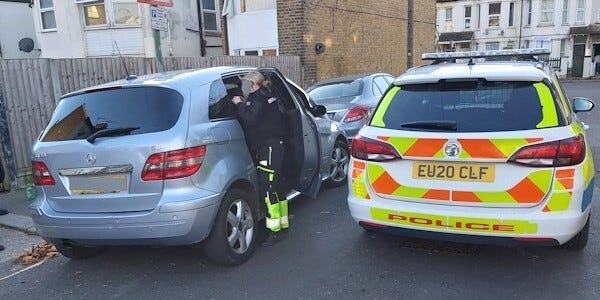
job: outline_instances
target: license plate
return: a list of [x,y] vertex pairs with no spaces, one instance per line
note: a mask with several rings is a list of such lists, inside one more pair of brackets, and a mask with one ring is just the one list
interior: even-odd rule
[[417,179],[442,180],[474,182],[494,182],[495,178],[495,166],[491,164],[471,164],[449,163],[434,163],[416,162],[413,166],[412,178]]
[[124,174],[112,174],[108,175],[100,175],[78,176],[69,176],[69,184],[71,193],[76,195],[95,194],[102,194],[119,193],[127,191],[127,176]]

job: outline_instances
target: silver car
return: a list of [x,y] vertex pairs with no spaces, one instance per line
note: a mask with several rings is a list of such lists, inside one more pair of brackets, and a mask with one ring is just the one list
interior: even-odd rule
[[323,105],[327,108],[329,118],[333,120],[341,123],[348,137],[353,138],[366,122],[370,114],[394,79],[390,74],[382,73],[364,74],[323,80],[318,82],[307,89],[308,95],[316,104]]
[[[34,145],[32,151],[32,166],[37,195],[30,207],[38,233],[55,244],[62,254],[71,258],[84,258],[96,254],[104,245],[185,245],[205,241],[204,248],[210,259],[223,264],[240,264],[248,259],[255,248],[265,214],[264,204],[257,195],[256,171],[246,145],[243,132],[230,99],[234,91],[239,90],[242,76],[255,68],[221,67],[207,69],[156,74],[101,85],[65,95],[57,107],[49,123]],[[349,157],[346,136],[338,123],[322,117],[326,112],[325,107],[311,105],[305,92],[275,69],[259,69],[272,84],[272,90],[280,102],[280,108],[286,114],[288,134],[284,174],[294,197],[300,193],[315,198],[323,181],[337,186],[345,183]]]

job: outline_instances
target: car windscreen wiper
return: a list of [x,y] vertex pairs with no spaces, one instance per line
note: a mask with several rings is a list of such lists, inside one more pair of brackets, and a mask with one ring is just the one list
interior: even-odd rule
[[88,142],[93,144],[97,138],[102,137],[125,135],[129,135],[132,131],[140,129],[140,127],[121,127],[119,128],[112,128],[104,129],[97,131],[88,137],[86,138]]
[[434,130],[438,130],[457,131],[457,121],[416,121],[414,122],[409,122],[401,124],[401,127],[407,128],[430,129]]

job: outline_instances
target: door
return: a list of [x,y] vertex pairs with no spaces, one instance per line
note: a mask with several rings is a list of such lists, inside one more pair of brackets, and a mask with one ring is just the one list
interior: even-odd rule
[[585,51],[585,46],[586,45],[583,44],[579,45],[574,45],[573,50],[573,59],[572,76],[575,77],[583,77],[583,67]]
[[286,161],[284,165],[293,170],[284,170],[288,179],[292,176],[295,178],[290,183],[292,188],[311,198],[316,198],[320,188],[321,183],[321,179],[319,170],[320,166],[320,145],[316,122],[313,116],[305,110],[304,106],[300,103],[301,99],[298,99],[294,96],[286,82],[285,76],[276,69],[272,68],[264,68],[259,71],[272,83],[271,90],[282,101],[288,123],[288,128],[290,135],[286,149]]

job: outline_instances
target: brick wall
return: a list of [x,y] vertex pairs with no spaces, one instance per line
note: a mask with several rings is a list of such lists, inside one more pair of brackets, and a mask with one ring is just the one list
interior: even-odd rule
[[[278,0],[278,19],[280,55],[297,55],[301,57],[304,70],[304,85],[307,86],[321,79],[368,72],[387,72],[397,76],[406,69],[407,50],[406,46],[407,36],[407,0],[366,1],[362,0],[308,0],[304,1]],[[435,0],[415,0],[414,47],[414,65],[420,64],[421,53],[433,50],[435,29]],[[317,42],[325,45],[325,52],[317,55],[314,48]]]

